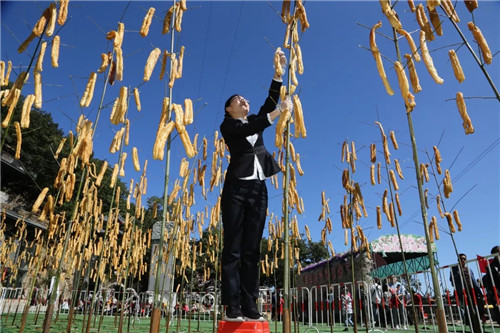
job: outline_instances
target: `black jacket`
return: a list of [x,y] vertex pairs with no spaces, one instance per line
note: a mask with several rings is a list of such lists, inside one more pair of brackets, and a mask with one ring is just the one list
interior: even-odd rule
[[[482,280],[485,287],[489,295],[494,296],[494,286],[497,293],[500,297],[500,262],[498,258],[494,257],[487,267],[487,273],[483,276]],[[493,297],[490,298],[493,299]]]
[[[280,171],[280,167],[265,147],[262,135],[264,129],[270,126],[267,114],[275,110],[279,95],[281,83],[273,80],[269,90],[269,94],[257,115],[254,114],[247,116],[248,123],[244,123],[238,119],[234,119],[227,115],[220,126],[221,133],[229,150],[231,157],[226,176],[226,180],[236,179],[251,176],[254,171],[254,156],[256,155],[266,177],[270,177]],[[259,135],[253,148],[246,138],[246,137],[255,134]]]

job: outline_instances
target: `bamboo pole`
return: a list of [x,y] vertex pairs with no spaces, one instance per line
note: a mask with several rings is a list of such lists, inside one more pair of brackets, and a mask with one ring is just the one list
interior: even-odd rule
[[[288,195],[290,184],[290,119],[288,119],[286,124],[285,135],[285,162],[284,185],[283,201],[284,217],[283,223],[284,225],[284,235],[283,244],[284,258],[283,263],[284,267],[283,286],[283,298],[284,302],[283,307],[283,333],[290,333],[291,329],[290,302],[290,278],[289,255],[290,257],[289,248],[290,241],[289,228],[289,223],[290,219],[289,214],[289,200]],[[287,92],[289,92],[291,87],[291,77],[290,72],[292,69],[291,60],[293,45],[293,40],[290,46],[287,85]],[[295,25],[297,25],[297,21],[294,17],[292,24],[290,24],[290,35],[291,35]]]
[[[354,333],[357,333],[357,307],[355,306],[356,294],[357,296],[356,290],[357,282],[355,278],[355,274],[354,251],[354,246],[355,238],[351,237],[351,249],[350,253],[351,265],[351,280],[353,293],[352,301],[354,304],[352,305],[353,311],[353,327]],[[352,194],[353,193],[349,192],[349,201],[348,212],[350,223],[351,235],[353,235],[352,228],[353,230],[353,219]],[[348,183],[351,184],[351,178],[350,178],[352,170],[349,173]],[[351,164],[349,163],[347,168],[351,168]],[[346,316],[348,315],[346,308]],[[349,158],[353,158],[352,156]]]
[[69,333],[71,332],[71,328],[74,316],[74,309],[76,305],[76,302],[78,298],[78,294],[81,276],[82,274],[82,270],[78,269],[76,276],[76,283],[72,284],[74,289],[72,295],[72,299],[70,304],[70,308],[67,320],[67,325],[66,332]]
[[[429,228],[427,220],[427,213],[425,205],[425,198],[423,188],[423,182],[422,177],[419,171],[419,162],[418,153],[411,112],[406,112],[412,150],[418,190],[420,203],[420,207],[423,223],[427,249],[427,254],[429,262],[436,302],[436,315],[439,333],[447,333],[446,321],[443,302],[441,294],[439,280],[437,275],[432,247],[429,234]],[[401,58],[398,41],[395,28],[392,28],[393,36],[393,40],[398,61],[401,62]]]
[[[461,262],[457,246],[452,232],[450,226],[448,226],[449,230],[449,234],[454,248],[457,259],[457,263],[459,264],[458,271],[462,281],[466,281],[466,276],[465,278],[464,272],[460,267]],[[473,313],[472,318],[472,325],[470,325],[474,330],[476,332],[481,332],[481,326],[479,317],[479,313],[477,312],[475,307],[470,307]],[[439,185],[435,171],[431,159],[426,149],[426,154],[428,158],[433,169],[433,177],[435,181],[440,197],[440,202],[437,204],[441,204],[443,206],[443,210],[447,212],[443,198],[443,194]],[[469,283],[463,283],[466,294],[467,299],[471,300],[475,299],[471,297],[472,293],[469,287]],[[437,228],[437,225],[434,226]]]
[[386,159],[384,159],[385,166],[388,183],[389,193],[393,204],[392,209],[393,211],[389,213],[392,214],[396,228],[397,232],[399,245],[402,256],[405,278],[407,285],[410,290],[412,301],[412,312],[414,320],[415,330],[416,333],[419,333],[418,318],[414,302],[415,298],[413,288],[411,287],[409,274],[408,273],[408,268],[406,260],[406,256],[403,247],[399,225],[396,211],[396,207],[394,197],[392,181],[391,183],[390,178],[389,166]]
[[[62,267],[69,242],[69,239],[71,235],[71,231],[74,219],[76,218],[78,207],[78,201],[87,171],[87,166],[84,166],[80,179],[80,183],[78,188],[77,195],[75,196],[71,219],[68,221],[68,225],[62,253],[57,270],[55,275],[56,279],[54,285],[54,290],[57,290],[59,284]],[[52,320],[53,306],[57,293],[51,293],[50,298],[50,302],[48,305],[44,321],[43,328],[43,333],[49,333],[51,322]],[[101,96],[101,100],[98,109],[95,123],[92,132],[92,138],[94,137],[98,122],[100,114],[103,108],[103,103],[107,85],[108,81],[106,79]],[[112,66],[109,66],[108,77]]]
[[[93,310],[96,303],[96,300],[98,297],[97,293],[100,280],[100,273],[102,268],[103,262],[104,251],[106,247],[102,246],[100,250],[99,257],[97,260],[97,269],[94,276],[95,277],[93,295],[89,310],[87,322],[86,327],[86,333],[90,333],[90,327],[91,321],[93,314]],[[113,209],[114,205],[114,201],[111,201],[104,235],[102,239],[105,243],[108,236],[108,233],[111,228],[111,224],[114,219]],[[122,142],[120,146],[118,165],[120,165],[123,158],[123,151],[125,136],[122,137]],[[116,193],[116,189],[119,185],[117,183],[113,188],[112,194],[112,198],[115,198]],[[119,217],[119,210],[117,206],[116,214],[116,218],[117,224]],[[94,328],[95,326],[95,320],[94,322]],[[102,281],[103,286],[104,281]]]
[[[161,314],[162,296],[159,292],[159,278],[161,271],[163,257],[164,235],[164,230],[166,225],[166,221],[168,204],[168,199],[170,171],[171,147],[171,135],[169,135],[167,139],[165,170],[164,195],[163,196],[163,210],[161,227],[160,232],[160,242],[159,247],[154,290],[153,309],[150,324],[150,333],[155,333],[159,332]],[[172,93],[172,88],[169,88],[168,93],[170,102],[168,108],[168,113],[166,122],[170,121],[171,117]],[[171,41],[170,50],[174,51],[174,20],[171,21]],[[175,0],[172,1],[174,9],[172,17],[175,17]],[[172,58],[170,58],[170,66],[173,66]],[[168,314],[170,312],[168,308],[167,310]],[[172,71],[170,71],[170,75],[172,75]],[[168,266],[168,260],[167,262],[167,268]],[[168,304],[169,308],[170,304]]]
[[131,256],[131,251],[134,245],[134,238],[135,224],[136,218],[132,216],[131,234],[130,232],[131,238],[131,243],[128,247],[127,254],[126,268],[124,280],[124,285],[123,290],[124,288],[121,305],[122,303],[122,310],[120,313],[119,325],[118,329],[118,333],[122,333],[123,325],[123,305],[125,301],[126,297],[127,281],[128,279]]
[[[221,278],[219,274],[219,256],[222,252],[223,241],[222,226],[222,210],[219,215],[219,219],[218,236],[218,243],[216,243],[216,258],[214,267],[215,271],[215,280],[214,291],[215,297],[218,293],[218,283]],[[218,303],[217,305],[217,297],[214,298],[214,313],[212,323],[212,328],[214,332],[216,328],[217,316]],[[219,162],[219,167],[222,171],[222,158]],[[222,194],[222,189],[219,185],[219,196],[223,195]]]
[[[27,297],[27,303],[25,306],[23,313],[19,330],[19,333],[23,333],[24,331],[25,326],[30,306],[31,299],[33,294],[34,287],[36,283],[38,273],[40,269],[41,264],[43,260],[42,260],[41,256],[37,258],[36,264],[33,276]],[[45,243],[45,239],[42,239],[42,242],[38,245],[42,250],[43,248],[43,244]],[[36,254],[36,249],[35,252]]]
[[73,222],[76,217],[78,208],[78,201],[77,199],[80,195],[81,191],[87,171],[87,167],[85,166],[82,171],[82,172],[78,189],[75,199],[71,218],[68,222],[68,226],[66,230],[66,235],[63,247],[62,253],[55,276],[55,282],[53,286],[52,292],[50,293],[49,302],[47,308],[43,325],[43,333],[49,333],[54,309],[54,303],[56,300],[57,290],[60,280],[62,268],[67,250],[71,233]]

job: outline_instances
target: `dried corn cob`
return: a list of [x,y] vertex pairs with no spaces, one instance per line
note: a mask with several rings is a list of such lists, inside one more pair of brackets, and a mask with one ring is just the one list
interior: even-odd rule
[[412,87],[413,93],[417,93],[423,90],[422,89],[419,82],[419,78],[417,74],[415,66],[411,57],[408,53],[403,56],[407,59],[407,65],[409,72],[410,76],[410,80]]
[[45,31],[45,35],[50,38],[53,34],[55,29],[55,25],[57,17],[57,11],[55,3],[51,3],[47,9],[44,11],[48,13],[47,14],[43,13],[46,15],[47,19],[47,26]]
[[121,48],[122,47],[115,47],[114,49],[116,57],[116,66],[114,67],[115,69],[115,79],[118,81],[122,81],[123,79],[123,52]]
[[375,30],[381,27],[382,25],[381,21],[380,21],[372,27],[370,31],[370,47],[372,54],[375,59],[377,67],[378,72],[382,80],[387,93],[392,96],[394,93],[389,83],[384,69],[382,60],[380,52],[376,44],[375,37]]
[[396,71],[400,89],[403,100],[404,98],[407,113],[411,112],[414,108],[416,105],[414,98],[414,97],[409,91],[409,86],[405,71],[404,70],[400,62],[396,61],[394,64],[395,71]]
[[457,23],[461,21],[456,13],[454,6],[451,0],[441,0],[441,6],[448,16],[450,18],[455,22]]
[[373,164],[371,164],[370,169],[370,180],[372,185],[375,185],[375,165]]
[[141,111],[141,104],[139,92],[138,88],[134,88],[133,93],[134,93],[134,97],[136,105],[138,111]]
[[69,0],[59,0],[59,10],[57,19],[57,23],[62,26],[65,22],[67,18]]
[[184,110],[185,110],[183,123],[185,124],[183,125],[188,125],[192,123],[193,123],[193,109],[192,100],[190,99],[185,99],[184,102]]
[[432,57],[430,55],[427,45],[426,40],[426,36],[425,32],[421,30],[420,33],[420,40],[422,55],[423,60],[426,67],[429,73],[436,83],[441,84],[443,84],[444,81],[438,74],[433,63]]
[[445,198],[449,198],[450,197],[450,193],[453,192],[453,188],[451,180],[450,173],[448,169],[446,169],[445,172],[445,177],[443,180],[444,192]]
[[390,137],[393,144],[395,150],[398,150],[399,147],[396,139],[394,131],[390,131]]
[[394,159],[396,171],[398,174],[400,178],[400,179],[404,179],[402,172],[402,170],[398,160],[396,159]]
[[94,89],[97,77],[97,75],[95,72],[91,72],[84,92],[80,101],[80,106],[83,107],[88,107],[93,97]]
[[101,63],[100,68],[96,71],[99,73],[100,73],[104,72],[107,68],[112,59],[112,53],[102,53],[101,56]]
[[40,46],[40,50],[39,54],[35,67],[34,71],[43,71],[43,61],[47,45],[47,42],[43,41]]
[[402,209],[400,204],[399,195],[397,192],[395,195],[395,199],[398,211],[398,215],[401,216],[402,216]]
[[15,120],[14,125],[16,132],[16,144],[15,159],[19,160],[20,158],[21,149],[22,141],[22,136],[21,129],[20,125],[18,121],[16,121]]
[[[14,91],[13,99],[12,100],[6,115],[1,124],[2,128],[6,128],[9,124],[15,108],[19,99],[20,95],[21,95],[20,91],[21,90],[16,88]],[[35,72],[35,76],[36,78],[36,74]]]
[[396,191],[399,190],[399,185],[398,185],[394,171],[395,170],[391,170],[389,171],[390,173],[390,177],[393,184],[394,188]]
[[381,164],[379,161],[377,164],[377,180],[378,184],[381,184]]
[[437,206],[439,214],[441,218],[444,218],[444,216],[443,212],[441,208],[441,202],[440,195],[437,195],[436,198]]
[[428,40],[431,41],[435,39],[432,29],[425,13],[425,12],[424,8],[422,4],[417,5],[416,15],[417,21],[421,29],[421,32],[424,32],[427,37]]
[[150,7],[146,15],[143,20],[141,28],[139,33],[142,37],[146,37],[148,34],[152,19],[155,12],[155,8],[154,7]]
[[433,146],[435,162],[436,167],[438,174],[441,174],[442,172],[441,168],[440,163],[442,160],[440,153],[440,152],[437,147],[438,146]]
[[432,25],[434,28],[434,30],[438,36],[442,36],[443,34],[442,23],[440,20],[439,15],[436,10],[435,8],[430,9],[429,5],[427,5],[429,13],[429,17]]
[[284,0],[282,4],[282,8],[281,15],[282,20],[285,24],[290,22],[291,18],[290,12],[291,0]]
[[468,25],[467,23],[469,29],[472,33],[474,38],[479,45],[480,47],[481,53],[486,64],[491,64],[492,60],[492,54],[488,45],[488,44],[481,31],[473,22],[468,22]]
[[54,155],[55,159],[57,159],[60,153],[61,152],[65,142],[66,142],[67,138],[62,138]]
[[34,73],[35,89],[35,103],[34,103],[36,108],[41,109],[42,107],[42,83],[41,74],[40,72],[36,72]]
[[295,137],[298,138],[300,134],[301,138],[306,138],[307,134],[307,131],[306,131],[304,119],[302,106],[299,98],[298,95],[294,95],[293,97],[295,125]]
[[454,226],[451,214],[447,212],[445,212],[445,216],[447,220],[449,228],[451,233],[455,233],[456,231],[456,230]]
[[408,4],[411,11],[411,12],[415,12],[416,10],[416,8],[413,0],[408,0]]
[[155,48],[155,49],[151,51],[146,63],[144,70],[143,82],[144,81],[149,81],[150,78],[155,66],[161,52],[160,48]]
[[134,168],[136,171],[140,171],[140,165],[139,161],[138,152],[136,147],[133,147],[132,151],[132,155],[133,159]]
[[418,50],[414,41],[411,35],[403,29],[398,29],[397,32],[405,37],[409,45],[411,52],[412,52],[411,57],[412,57],[416,60],[414,61],[420,62],[421,58],[418,52]]
[[463,96],[462,92],[457,92],[456,97],[456,102],[461,118],[462,116],[463,124],[462,123],[464,130],[465,128],[465,133],[466,135],[474,133],[474,128],[468,115],[467,110]]
[[458,231],[462,231],[462,224],[460,220],[459,215],[457,210],[455,210],[453,211],[453,215],[456,225],[457,223]]
[[95,184],[96,186],[100,186],[101,183],[106,170],[107,170],[108,162],[105,160],[102,165],[101,168],[101,169],[96,179]]
[[175,78],[178,79],[182,77],[183,67],[183,60],[184,56],[185,46],[181,46],[180,53],[179,51],[179,56],[177,59],[175,74]]
[[36,213],[37,212],[38,212],[40,206],[44,200],[46,195],[48,191],[48,187],[45,187],[41,192],[37,198],[34,204],[33,203],[32,212]]
[[60,37],[61,36],[57,35],[53,38],[51,53],[51,61],[52,67],[57,68],[58,68],[58,64],[60,45]]
[[448,53],[450,58],[450,62],[451,62],[455,77],[461,84],[465,79],[465,78],[462,67],[461,68],[460,62],[454,50],[452,48]]
[[467,8],[471,14],[477,7],[478,9],[478,1],[476,0],[464,0],[464,2]]
[[165,16],[163,21],[163,25],[162,34],[169,33],[170,31],[173,13],[174,11],[174,6],[173,6],[171,7],[170,7]]

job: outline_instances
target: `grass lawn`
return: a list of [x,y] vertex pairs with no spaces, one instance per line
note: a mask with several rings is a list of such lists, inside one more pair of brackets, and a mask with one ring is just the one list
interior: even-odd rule
[[[212,321],[184,320],[178,321],[174,319],[170,323],[168,332],[190,332],[195,333],[200,332],[214,332]],[[125,316],[123,324],[123,332],[149,332],[150,322],[149,318],[142,318],[134,322]],[[91,327],[90,332],[118,332],[118,326],[119,318],[105,316],[98,331],[99,317]],[[1,333],[19,333],[21,314],[17,315],[14,323],[12,326],[13,314],[8,317],[5,314],[1,316],[0,329]],[[24,332],[29,333],[41,332],[44,317],[41,313],[37,320],[34,314],[29,314],[27,320]],[[67,321],[67,315],[60,315],[57,321],[53,320],[50,333],[61,333],[66,331]],[[330,326],[315,326],[315,328],[309,328],[303,325],[296,325],[296,328],[292,322],[292,332],[331,332]],[[71,332],[82,332],[83,315],[77,315],[75,319]],[[277,333],[282,333],[282,327],[281,322],[269,322],[270,332]],[[415,331],[413,326],[406,330],[388,330],[389,333],[407,333]],[[422,325],[418,332],[436,332],[432,326],[428,326],[426,331]],[[337,324],[333,328],[333,332],[343,332],[344,326]],[[164,318],[160,325],[160,332],[166,332],[166,323]],[[368,332],[364,327],[358,326],[358,333]],[[487,327],[484,333],[493,333],[492,327]],[[385,331],[379,330],[369,330],[369,332],[382,333]],[[462,333],[461,328],[456,327],[456,331]],[[453,332],[453,327],[449,326],[449,332]],[[495,332],[500,332],[499,328],[495,327]],[[465,332],[470,332],[467,326]],[[353,332],[352,328],[348,331]]]

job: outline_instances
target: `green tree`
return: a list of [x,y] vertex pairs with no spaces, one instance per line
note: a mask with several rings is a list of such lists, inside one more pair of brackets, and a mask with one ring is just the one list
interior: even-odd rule
[[[59,163],[54,154],[65,134],[54,121],[50,113],[37,109],[32,109],[30,116],[30,127],[22,130],[22,146],[20,160],[26,171],[27,177],[12,177],[2,179],[2,190],[10,194],[17,195],[24,199],[27,208],[29,208],[42,189],[46,187],[53,193],[53,184],[59,169]],[[13,124],[15,120],[20,122],[22,107],[25,98],[21,95],[14,111],[9,127],[0,129],[4,144],[1,151],[14,156],[17,139]],[[103,200],[103,214],[107,214],[110,206],[113,201],[113,189],[109,187],[111,180],[111,171],[109,167],[98,190],[99,198]],[[121,187],[120,196],[120,212],[126,212],[126,199],[128,195],[128,190],[125,184],[118,178],[116,184]],[[70,155],[69,139],[65,144],[59,155],[59,160]],[[99,171],[104,161],[93,157],[90,163],[95,165],[95,170]],[[73,202],[67,202],[60,209],[67,212],[66,216],[70,216]],[[75,170],[77,181],[75,185],[75,194],[80,181],[81,169],[80,163]],[[1,107],[2,120],[6,116],[8,109],[5,105]]]
[[[327,259],[329,254],[325,246],[320,242],[314,242],[307,240],[307,242],[302,234],[301,239],[297,240],[295,246],[300,249],[300,256],[299,261],[302,267],[305,267],[314,263]],[[283,285],[284,269],[284,263],[282,259],[278,261],[278,268],[275,268],[273,273],[268,276],[261,272],[260,279],[260,286],[274,286],[281,289]],[[265,260],[265,256],[267,253],[269,265],[274,259],[275,253],[275,243],[271,248],[271,252],[267,252],[268,246],[268,241],[265,237],[261,243],[261,260]],[[280,239],[278,254],[277,253],[278,259],[281,259],[282,243]],[[291,276],[295,275],[297,267],[295,264],[293,268],[295,271]],[[289,256],[294,256],[291,252]]]
[[[20,159],[26,171],[27,177],[9,177],[9,179],[2,179],[2,190],[10,194],[17,194],[24,198],[29,205],[33,202],[44,187],[51,188],[59,168],[58,161],[54,158],[54,154],[64,133],[53,120],[51,115],[45,111],[33,109],[30,115],[30,127],[26,129],[22,129],[22,145]],[[14,156],[17,141],[16,136],[16,132],[13,124],[15,120],[20,122],[22,107],[24,100],[24,96],[21,96],[14,111],[9,128],[1,128],[1,135],[3,144],[2,149],[2,153],[7,153]],[[6,106],[2,106],[1,111],[2,119],[5,119],[8,109]],[[70,148],[66,148],[62,153],[68,153]]]

